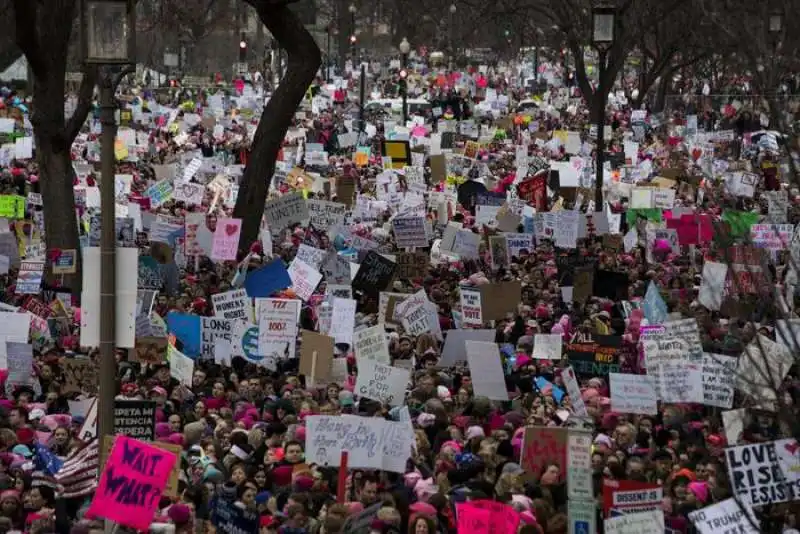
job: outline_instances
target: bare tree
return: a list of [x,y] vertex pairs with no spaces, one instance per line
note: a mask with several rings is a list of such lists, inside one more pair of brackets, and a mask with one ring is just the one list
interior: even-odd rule
[[270,182],[274,173],[277,157],[296,110],[313,80],[321,63],[321,53],[314,39],[288,5],[290,2],[278,0],[243,0],[255,8],[262,22],[284,50],[288,52],[288,68],[282,80],[263,111],[251,148],[250,158],[242,180],[233,215],[243,220],[239,246],[240,250],[247,250],[251,244],[257,240]]
[[[79,0],[53,0],[46,5],[28,0],[13,0],[12,4],[16,34],[16,43],[27,59],[35,81],[33,95],[35,103],[31,117],[34,134],[42,197],[46,210],[44,216],[47,249],[74,249],[80,252],[75,214],[73,187],[74,172],[70,156],[70,149],[89,112],[97,74],[96,69],[85,69],[79,92],[77,106],[72,116],[67,120],[64,109],[65,79],[68,55],[75,20],[79,11]],[[80,291],[80,275],[68,280],[73,291]]]
[[[798,21],[797,4],[791,0],[772,0],[761,2],[748,2],[744,0],[724,0],[720,1],[702,0],[704,15],[713,25],[718,43],[736,53],[746,73],[752,77],[754,92],[760,96],[770,120],[771,128],[779,130],[785,129],[785,122],[782,113],[783,106],[779,92],[783,79],[797,64],[797,55],[800,50],[800,41],[794,29]],[[780,20],[779,26],[773,24]]]

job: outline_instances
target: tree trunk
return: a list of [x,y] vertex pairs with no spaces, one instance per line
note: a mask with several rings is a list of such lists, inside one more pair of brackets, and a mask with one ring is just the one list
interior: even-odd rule
[[662,76],[657,89],[652,109],[652,112],[657,113],[664,111],[666,103],[666,99],[667,93],[669,86],[669,82],[672,76],[668,76],[664,75],[666,76]]
[[[42,200],[45,207],[44,221],[47,249],[76,250],[78,261],[76,273],[81,273],[80,258],[80,251],[74,201],[73,185],[72,181],[74,174],[69,149],[65,150],[61,147],[57,147],[49,137],[35,133],[35,138]],[[80,274],[65,276],[63,285],[76,295],[80,295],[82,278]],[[48,280],[53,282],[54,277]]]
[[[51,2],[45,9],[40,3],[23,0],[14,0],[13,5],[17,44],[27,58],[35,80],[33,96],[35,103],[31,117],[36,145],[36,158],[39,169],[39,180],[44,208],[45,241],[48,249],[75,249],[78,257],[78,273],[80,273],[80,252],[72,181],[74,174],[70,156],[70,148],[88,114],[96,78],[96,70],[85,70],[77,105],[72,117],[66,120],[64,110],[65,77],[69,46],[74,20],[78,12],[78,0],[60,0]],[[64,284],[77,296],[81,290],[81,274],[64,276]],[[48,281],[53,282],[49,264],[47,268]]]
[[255,134],[247,167],[241,181],[233,216],[243,219],[239,245],[240,250],[246,251],[258,237],[269,185],[275,169],[275,164],[286,133],[297,108],[315,77],[321,63],[321,53],[315,41],[296,15],[285,5],[272,5],[265,1],[245,0],[255,7],[261,20],[288,55],[288,67],[284,77],[265,108]]

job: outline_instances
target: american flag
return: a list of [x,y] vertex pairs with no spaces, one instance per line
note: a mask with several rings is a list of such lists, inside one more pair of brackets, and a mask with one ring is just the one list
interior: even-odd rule
[[52,477],[44,471],[35,471],[32,476],[34,485],[47,485],[55,488],[58,497],[65,499],[84,497],[92,494],[97,485],[99,465],[99,453],[98,440],[94,439],[80,449],[76,450],[67,457],[62,466]]

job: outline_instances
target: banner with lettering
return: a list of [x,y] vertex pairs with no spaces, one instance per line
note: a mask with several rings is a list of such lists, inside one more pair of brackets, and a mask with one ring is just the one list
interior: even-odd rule
[[[561,466],[567,466],[568,428],[530,426],[525,428],[523,440],[521,459],[521,467],[528,473],[532,475],[538,480],[545,466],[551,463]],[[565,477],[566,469],[560,468],[561,480]]]
[[590,339],[576,339],[566,345],[565,350],[569,362],[578,377],[587,377],[606,376],[610,373],[620,372],[621,364],[620,357],[622,345],[622,338],[618,336],[598,335],[592,335]]
[[661,508],[663,497],[663,489],[659,484],[626,480],[617,480],[603,479],[603,511],[605,517],[609,517],[613,511],[624,512],[637,512],[657,509]]
[[306,462],[329,467],[339,467],[342,449],[348,451],[348,467],[358,469],[378,469],[400,473],[405,473],[407,459],[411,456],[411,448],[415,438],[407,422],[394,422],[383,419],[350,415],[340,416],[320,416],[307,416],[306,453]]
[[104,518],[138,530],[148,530],[159,504],[174,464],[177,460],[175,455],[126,436],[117,436],[89,508],[86,513],[87,518]]

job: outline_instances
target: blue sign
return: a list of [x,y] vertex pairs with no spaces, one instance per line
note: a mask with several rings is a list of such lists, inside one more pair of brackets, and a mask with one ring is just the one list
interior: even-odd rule
[[249,298],[268,298],[274,293],[292,286],[292,282],[287,270],[281,258],[277,258],[270,263],[248,274],[243,285]]
[[668,312],[667,306],[653,281],[650,281],[642,306],[645,316],[651,326],[664,324],[667,318]]
[[181,351],[187,356],[194,359],[200,356],[202,352],[202,337],[201,332],[202,328],[201,317],[196,315],[173,312],[168,312],[166,319],[167,327],[169,332],[175,335],[176,338],[181,341],[182,345]]
[[258,340],[259,330],[257,326],[249,327],[242,336],[242,343],[241,341],[242,348],[245,358],[254,363],[259,362],[263,360],[263,356],[258,353]]
[[541,391],[548,386],[552,387],[552,392],[553,398],[556,402],[556,403],[560,404],[562,400],[566,393],[559,387],[555,385],[543,377],[536,377],[535,383],[537,388]]

